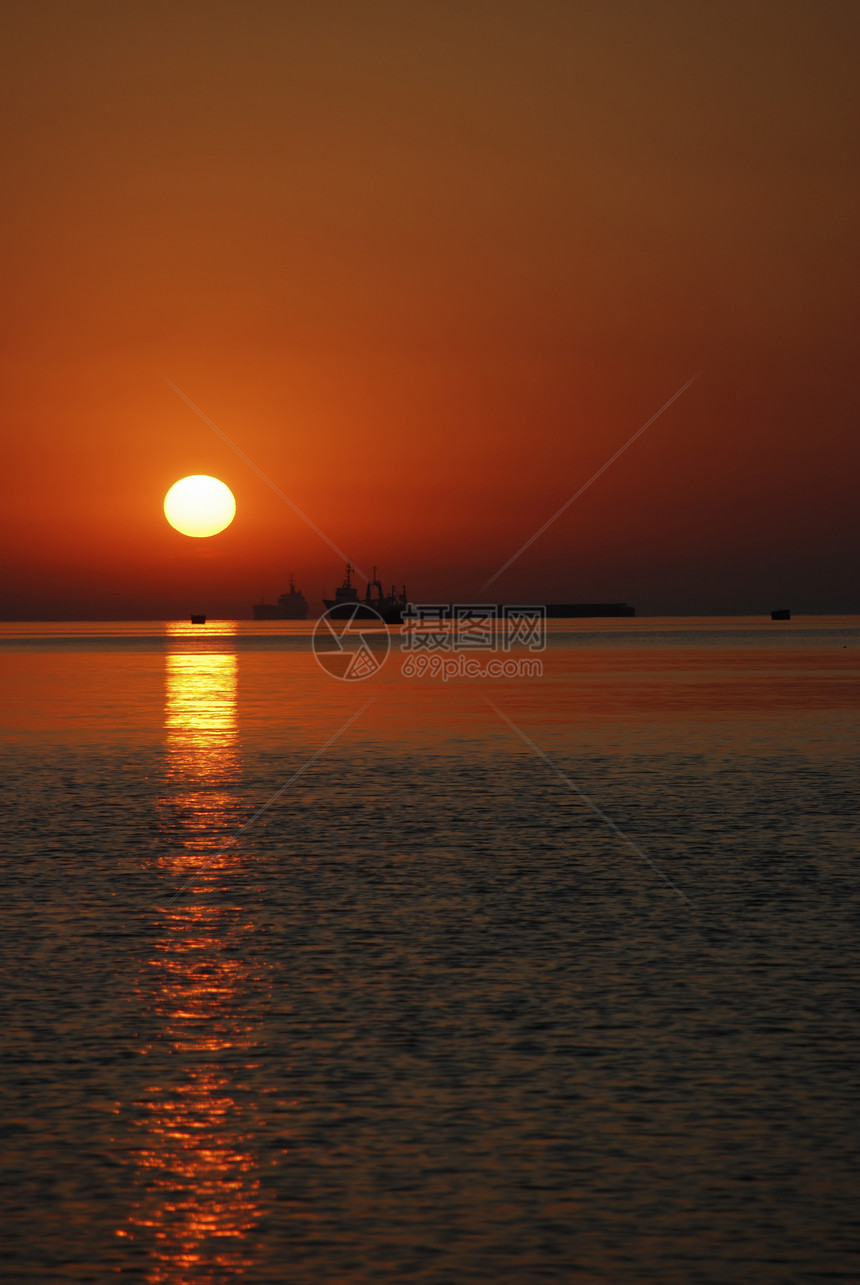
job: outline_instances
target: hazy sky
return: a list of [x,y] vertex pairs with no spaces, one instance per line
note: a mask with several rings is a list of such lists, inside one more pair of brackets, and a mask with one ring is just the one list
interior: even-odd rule
[[[290,570],[311,601],[341,580],[339,559],[161,380],[168,375],[350,556],[422,598],[481,599],[480,585],[695,371],[701,378],[495,585],[497,598],[627,599],[646,611],[858,610],[858,39],[857,3],[414,2],[382,3],[7,3],[0,24],[4,134],[2,412],[4,616],[184,615],[193,603],[215,614],[249,614],[252,600],[284,590]],[[190,541],[167,528],[160,504],[169,485],[191,471],[219,475],[237,495],[237,521],[213,541]]]

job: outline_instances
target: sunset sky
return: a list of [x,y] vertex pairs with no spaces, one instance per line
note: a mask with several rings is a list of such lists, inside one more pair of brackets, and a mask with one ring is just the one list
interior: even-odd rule
[[[291,571],[313,606],[343,578],[340,559],[164,381],[173,380],[342,550],[421,600],[483,600],[481,584],[697,370],[701,377],[493,586],[493,599],[630,600],[640,613],[858,611],[858,128],[860,7],[854,3],[670,3],[480,0],[411,2],[65,3],[11,0],[0,21],[3,152],[2,533],[5,619],[249,615],[252,601],[284,591]],[[212,540],[190,540],[167,526],[161,504],[169,486],[191,472],[221,477],[238,501],[235,523]]]

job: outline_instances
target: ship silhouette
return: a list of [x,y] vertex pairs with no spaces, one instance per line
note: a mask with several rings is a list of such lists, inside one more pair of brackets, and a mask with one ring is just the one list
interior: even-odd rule
[[291,573],[290,578],[289,590],[285,593],[281,594],[276,604],[270,604],[261,599],[261,602],[252,606],[255,620],[286,619],[298,620],[306,618],[308,613],[308,605],[303,593],[295,588],[293,577]]
[[323,599],[329,615],[337,619],[372,619],[379,615],[387,624],[402,624],[403,613],[407,605],[405,584],[399,593],[393,585],[389,594],[384,593],[381,582],[377,577],[377,568],[373,566],[373,577],[367,584],[364,600],[360,599],[358,589],[352,584],[351,577],[354,567],[347,561],[344,583],[337,588],[333,599]]

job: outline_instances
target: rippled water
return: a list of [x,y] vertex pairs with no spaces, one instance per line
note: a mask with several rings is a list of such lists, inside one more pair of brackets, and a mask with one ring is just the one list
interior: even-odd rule
[[[859,1277],[857,1067],[860,1063],[858,1007],[857,730],[860,621],[635,621],[555,625],[542,679],[419,681],[399,677],[397,652],[368,683],[338,683],[315,666],[307,627],[281,624],[2,626],[3,733],[2,1266],[7,1280],[199,1282],[815,1282]],[[487,703],[486,696],[547,758],[538,755]]]

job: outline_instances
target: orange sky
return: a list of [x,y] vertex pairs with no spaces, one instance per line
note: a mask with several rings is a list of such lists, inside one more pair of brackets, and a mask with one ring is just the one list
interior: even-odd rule
[[[422,599],[482,599],[481,584],[697,369],[702,377],[494,586],[497,598],[627,599],[647,611],[858,611],[857,587],[858,79],[860,12],[855,4],[752,4],[483,2],[49,4],[7,3],[0,25],[4,143],[2,378],[2,613],[5,617],[249,615],[251,601],[283,591],[290,570],[313,604],[343,576],[337,557],[159,378],[169,376],[343,549]],[[160,505],[169,485],[193,471],[219,475],[237,495],[237,521],[212,541],[191,541],[167,528]]]

